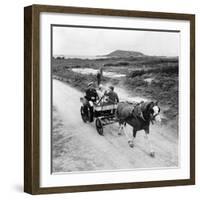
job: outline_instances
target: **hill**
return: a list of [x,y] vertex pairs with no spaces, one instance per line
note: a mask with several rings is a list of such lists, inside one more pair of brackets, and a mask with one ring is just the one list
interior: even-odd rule
[[118,50],[114,51],[106,55],[108,57],[138,57],[145,56],[143,53],[135,51],[129,51],[121,50]]

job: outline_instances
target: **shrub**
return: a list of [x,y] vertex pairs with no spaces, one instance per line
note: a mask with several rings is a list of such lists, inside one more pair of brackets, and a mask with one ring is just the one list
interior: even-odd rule
[[134,77],[143,75],[149,73],[162,73],[171,74],[175,73],[178,74],[178,65],[174,65],[176,66],[171,66],[156,68],[143,69],[135,70],[128,74],[128,76],[133,78]]
[[129,62],[121,61],[122,62],[112,63],[105,63],[104,66],[127,66],[131,64]]

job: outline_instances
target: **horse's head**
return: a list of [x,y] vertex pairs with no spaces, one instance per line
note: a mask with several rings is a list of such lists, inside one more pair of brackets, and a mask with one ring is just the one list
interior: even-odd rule
[[153,124],[154,121],[159,122],[161,122],[160,111],[160,107],[158,105],[158,101],[154,102],[150,102],[147,107],[147,111],[149,115],[150,120]]

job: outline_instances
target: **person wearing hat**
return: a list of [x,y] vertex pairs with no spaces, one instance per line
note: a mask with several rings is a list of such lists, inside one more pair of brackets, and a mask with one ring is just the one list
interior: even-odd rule
[[88,85],[88,87],[85,92],[85,97],[88,101],[92,101],[93,103],[97,101],[98,97],[97,91],[96,90],[94,86],[94,83],[92,82],[91,81]]
[[89,107],[88,115],[90,123],[91,122],[93,121],[93,104],[96,103],[97,99],[98,101],[98,95],[93,82],[90,82],[88,85],[88,87],[85,92],[85,98],[87,101],[87,105],[85,106],[85,110],[88,110]]

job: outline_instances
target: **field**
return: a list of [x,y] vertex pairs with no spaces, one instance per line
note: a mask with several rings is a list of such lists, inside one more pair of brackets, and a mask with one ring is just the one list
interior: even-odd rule
[[[60,77],[64,81],[81,91],[83,91],[87,88],[87,84],[92,81],[96,81],[96,73],[90,73],[103,67],[103,73],[106,74],[112,73],[110,74],[114,76],[104,76],[102,82],[104,85],[108,85],[113,84],[117,88],[122,89],[131,96],[137,96],[148,99],[153,100],[158,100],[162,109],[163,123],[168,124],[177,130],[178,126],[178,57],[165,57],[147,56],[133,57],[116,57],[93,59],[81,59],[75,58],[71,59],[59,58],[52,58],[52,72],[53,76]],[[88,73],[78,73],[79,69],[88,71]],[[114,75],[119,75],[123,75],[119,77]]]

